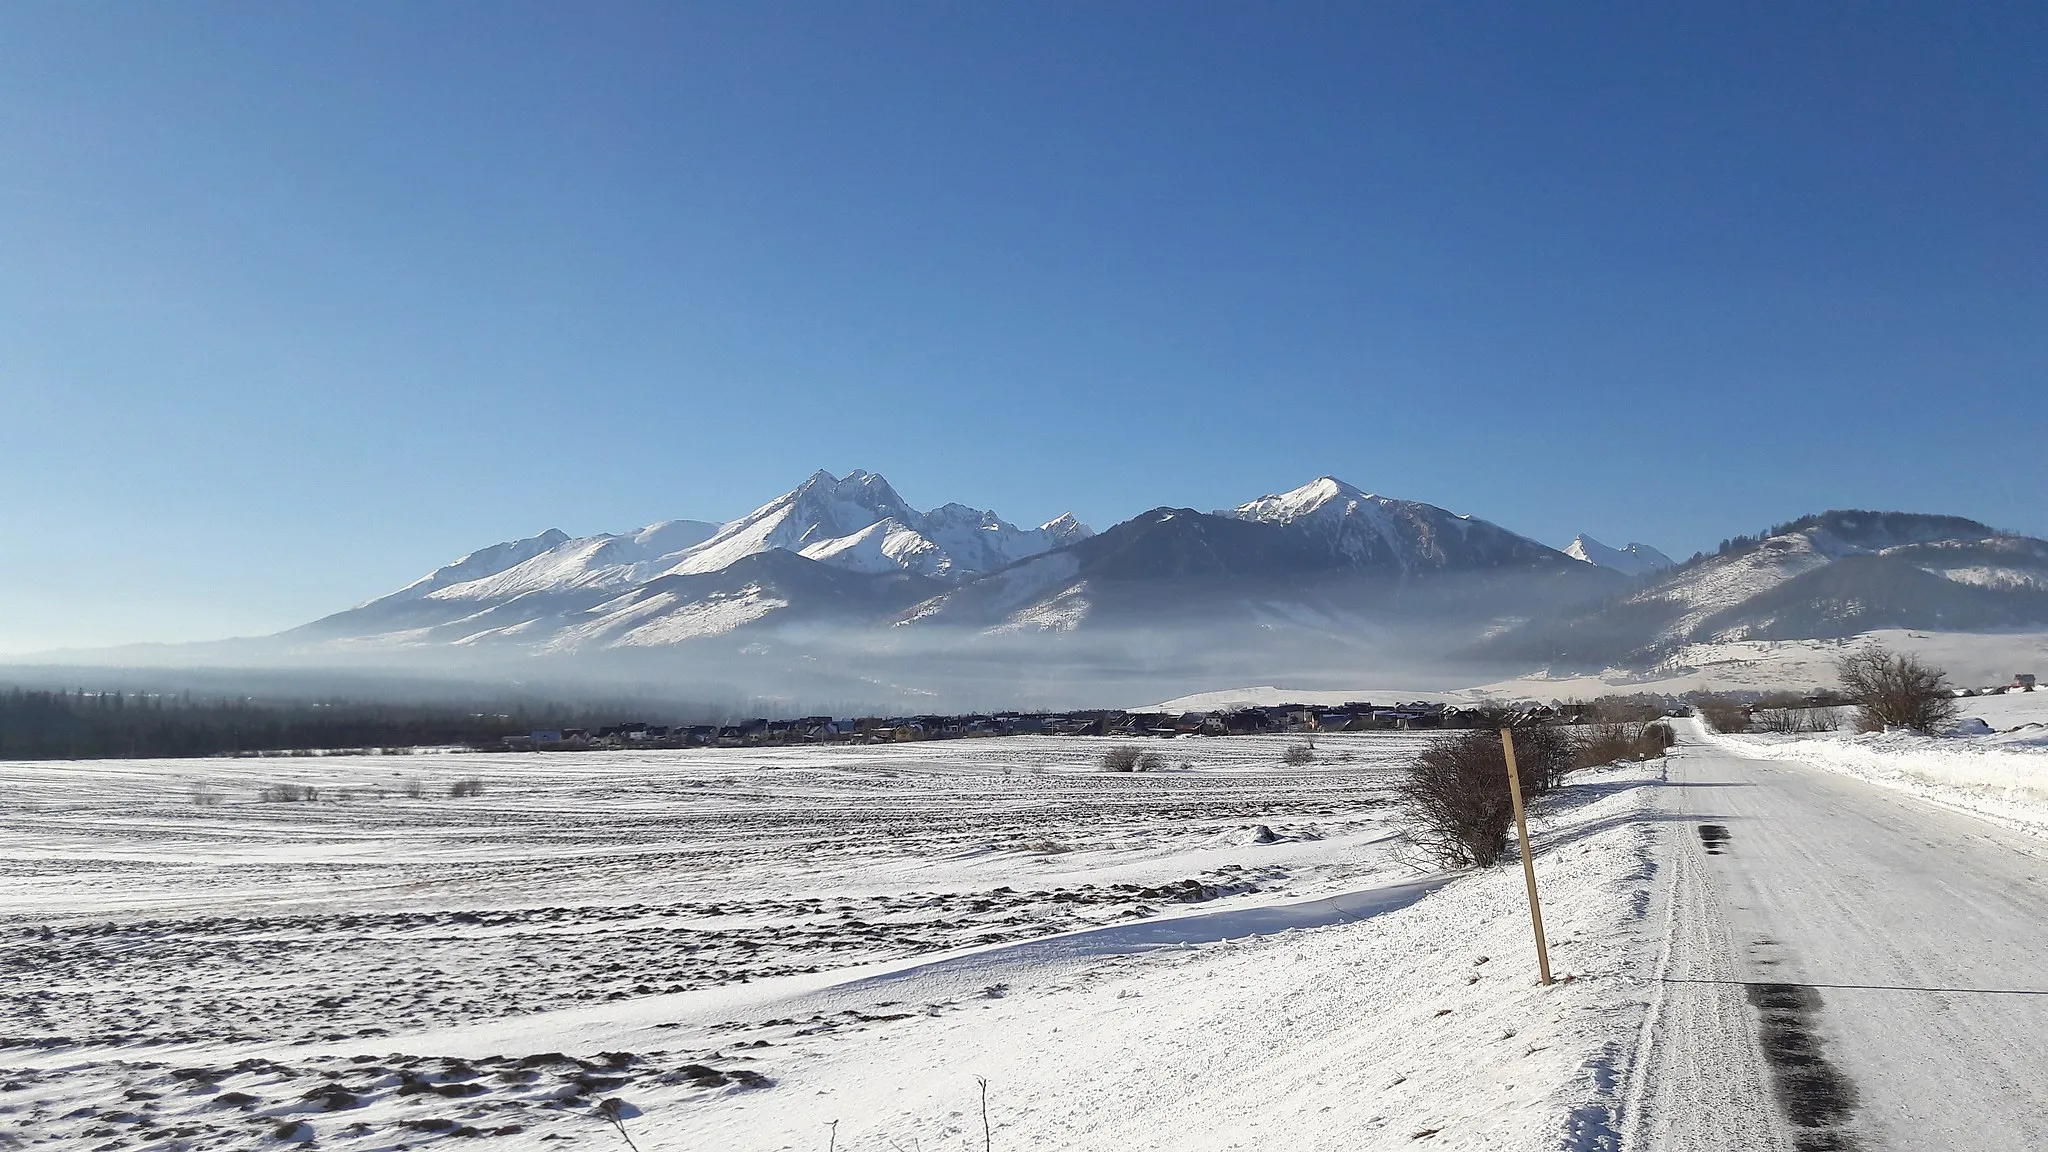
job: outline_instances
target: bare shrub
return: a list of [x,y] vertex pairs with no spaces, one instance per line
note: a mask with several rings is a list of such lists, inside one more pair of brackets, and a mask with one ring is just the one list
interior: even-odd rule
[[264,802],[310,802],[318,800],[319,793],[316,787],[284,783],[275,783],[259,788],[259,799]]
[[[1582,766],[1582,743],[1563,727],[1549,723],[1513,729],[1517,766],[1524,792],[1529,796],[1538,796],[1559,785],[1567,773]],[[1497,745],[1498,732],[1492,734]]]
[[1708,696],[1700,699],[1695,703],[1700,716],[1715,730],[1722,733],[1738,733],[1750,730],[1751,720],[1748,709],[1738,701],[1726,697]]
[[454,798],[465,798],[483,795],[484,787],[480,778],[470,777],[453,783],[449,789],[449,797]]
[[1134,767],[1135,772],[1152,772],[1166,770],[1167,762],[1164,757],[1155,752],[1148,751],[1141,753]]
[[1587,725],[1574,761],[1576,767],[1591,767],[1625,760],[1640,761],[1663,756],[1676,739],[1669,725],[1659,721],[1600,721]]
[[190,798],[192,803],[198,806],[207,807],[218,806],[225,802],[226,797],[221,793],[217,792],[202,784],[193,786],[190,790]]
[[402,788],[403,795],[411,799],[420,799],[425,795],[424,783],[416,779],[409,779]]
[[1751,717],[1755,726],[1759,731],[1782,734],[1805,734],[1837,731],[1841,723],[1839,710],[1833,708],[1783,707],[1756,710]]
[[1943,670],[1924,663],[1911,654],[1893,652],[1881,646],[1875,645],[1843,657],[1836,667],[1846,693],[1859,709],[1859,727],[1866,732],[1897,728],[1929,734],[1956,718],[1958,707]]
[[1316,753],[1313,741],[1304,741],[1289,744],[1282,754],[1283,762],[1291,766],[1303,766],[1315,761]]
[[1134,745],[1118,745],[1105,751],[1100,758],[1101,767],[1106,771],[1119,772],[1131,772],[1137,770],[1145,753]]
[[1513,814],[1502,747],[1497,732],[1479,729],[1447,733],[1432,739],[1405,772],[1400,787],[1411,836],[1429,853],[1449,865],[1491,866],[1505,854]]

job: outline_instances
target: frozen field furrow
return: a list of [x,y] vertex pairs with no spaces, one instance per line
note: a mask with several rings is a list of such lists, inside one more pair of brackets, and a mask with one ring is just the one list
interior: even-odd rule
[[[1345,891],[1415,874],[1388,822],[1387,774],[1413,754],[1419,736],[1375,734],[1320,738],[1314,764],[1287,767],[1280,738],[1153,742],[1166,770],[1124,774],[1099,769],[1105,740],[1031,738],[858,748],[0,764],[0,1064],[63,1096],[159,1092],[176,1067],[215,1069],[288,1045],[322,1045],[321,1055],[243,1068],[238,1086],[192,1074],[172,1094],[128,1099],[117,1124],[94,1106],[68,1118],[47,1104],[23,1137],[28,1143],[211,1146],[269,1137],[288,1120],[278,1098],[348,1078],[352,1097],[456,1099],[489,1070],[496,1098],[573,1111],[619,1078],[595,1059],[490,1066],[446,1079],[407,1071],[408,1035],[802,976],[1206,908],[1226,910]],[[387,1124],[358,1132],[320,1126],[321,1143],[389,1147]],[[451,784],[480,779],[482,795],[451,798]],[[698,1079],[743,1084],[744,1067]],[[374,1065],[387,1083],[338,1073]],[[318,799],[276,800],[296,787]]]

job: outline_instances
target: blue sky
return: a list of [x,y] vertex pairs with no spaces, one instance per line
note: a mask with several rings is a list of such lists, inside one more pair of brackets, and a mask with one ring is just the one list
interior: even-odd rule
[[2041,449],[2048,426],[2048,87],[2040,79],[2048,10],[2036,5],[937,4],[108,4],[23,2],[0,6],[0,474],[0,650],[269,632],[384,592],[473,547],[555,526],[577,533],[743,513],[819,468],[879,470],[921,507],[957,499],[1033,523],[1070,508],[1098,527],[1159,504],[1219,507],[1332,473],[1370,489],[1474,513],[1558,545],[1578,531],[1684,554],[1735,533],[1836,505],[1944,511],[2048,536]]

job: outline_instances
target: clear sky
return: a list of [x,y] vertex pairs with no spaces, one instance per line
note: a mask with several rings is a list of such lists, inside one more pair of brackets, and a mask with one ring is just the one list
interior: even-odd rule
[[1775,521],[1838,505],[1950,512],[2048,536],[2048,5],[1839,4],[557,3],[13,3],[0,8],[0,650],[270,632],[385,592],[474,547],[556,526],[575,534],[746,512],[818,468],[879,470],[919,507],[959,499],[1031,523],[1070,509],[1099,528],[1157,504],[1220,507],[1332,473],[1369,489],[1471,512],[1559,546],[1578,531],[1684,554]]

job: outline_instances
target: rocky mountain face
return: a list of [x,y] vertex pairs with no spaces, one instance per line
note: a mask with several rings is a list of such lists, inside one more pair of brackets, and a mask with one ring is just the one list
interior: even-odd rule
[[1640,576],[1674,567],[1674,562],[1660,551],[1648,545],[1632,542],[1619,549],[1610,547],[1582,532],[1563,550],[1566,555],[1586,563],[1614,570],[1630,576]]

